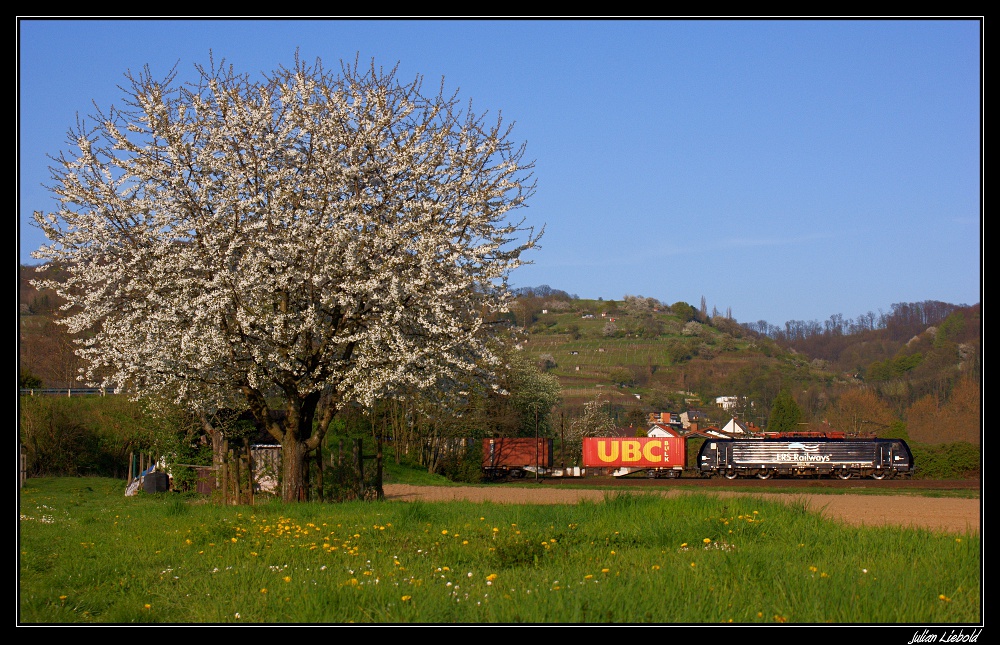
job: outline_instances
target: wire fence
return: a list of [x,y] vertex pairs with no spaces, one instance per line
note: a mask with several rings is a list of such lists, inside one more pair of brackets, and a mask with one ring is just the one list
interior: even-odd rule
[[19,392],[21,396],[64,396],[68,397],[79,396],[98,396],[113,395],[117,393],[114,389],[88,388],[42,388],[32,389],[20,388]]

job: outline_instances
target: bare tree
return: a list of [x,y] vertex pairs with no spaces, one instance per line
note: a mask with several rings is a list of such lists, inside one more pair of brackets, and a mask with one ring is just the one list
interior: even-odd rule
[[[256,81],[222,64],[199,67],[195,83],[178,84],[176,69],[159,81],[148,70],[126,74],[124,108],[101,111],[69,132],[73,151],[54,157],[52,193],[60,200],[57,212],[34,215],[50,242],[33,257],[65,263],[66,282],[41,281],[77,308],[64,321],[71,333],[87,333],[79,353],[87,362],[85,377],[136,395],[165,394],[196,409],[212,409],[239,397],[283,447],[283,499],[301,499],[306,454],[316,449],[336,411],[352,400],[367,405],[401,387],[446,387],[465,378],[487,378],[497,359],[489,347],[484,317],[508,310],[507,277],[540,236],[511,216],[535,190],[528,161],[500,117],[490,122],[461,106],[455,94],[423,93],[421,77],[403,84],[392,70],[348,64],[331,74],[319,61],[309,64],[297,59]],[[285,415],[271,415],[276,400]]]
[[572,421],[565,434],[565,441],[573,447],[571,453],[571,459],[576,462],[582,456],[582,438],[591,437],[607,436],[614,428],[614,423],[605,409],[608,402],[603,396],[597,395],[594,399],[585,403],[583,414]]

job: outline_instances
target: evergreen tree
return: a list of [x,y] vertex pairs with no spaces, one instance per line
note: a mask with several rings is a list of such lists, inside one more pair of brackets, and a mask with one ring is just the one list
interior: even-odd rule
[[767,424],[767,430],[774,432],[790,432],[795,431],[802,416],[801,410],[791,395],[787,390],[783,390],[775,399],[772,405]]

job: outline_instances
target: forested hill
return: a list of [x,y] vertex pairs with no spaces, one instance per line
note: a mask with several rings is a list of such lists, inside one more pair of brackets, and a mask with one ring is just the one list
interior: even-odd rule
[[[824,321],[789,320],[782,327],[764,321],[738,322],[730,316],[706,312],[704,302],[699,310],[684,301],[670,305],[654,299],[627,295],[620,301],[589,300],[544,285],[537,287],[519,289],[518,306],[511,319],[537,333],[553,329],[544,323],[545,312],[554,313],[600,311],[606,321],[608,316],[616,318],[614,330],[601,328],[601,335],[605,337],[655,338],[662,335],[670,321],[706,323],[723,332],[755,338],[769,338],[784,350],[805,355],[811,360],[825,361],[831,370],[865,376],[875,363],[871,376],[883,375],[885,362],[899,359],[894,371],[911,369],[924,361],[911,358],[915,353],[934,354],[934,349],[953,349],[964,357],[972,351],[977,358],[981,333],[980,305],[959,305],[935,301],[892,304],[889,312],[869,312],[854,319],[836,313]],[[922,347],[925,333],[933,337],[932,347]],[[738,324],[743,330],[733,330],[733,324]]]

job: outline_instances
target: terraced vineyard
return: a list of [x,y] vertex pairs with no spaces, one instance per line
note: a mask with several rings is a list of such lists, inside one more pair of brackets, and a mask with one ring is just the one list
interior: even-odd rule
[[[809,367],[803,358],[784,354],[769,341],[751,338],[734,322],[722,329],[684,319],[667,311],[621,313],[599,301],[574,300],[574,310],[538,314],[521,347],[529,357],[558,378],[563,390],[563,401],[574,406],[601,394],[611,402],[627,407],[640,406],[651,395],[682,397],[692,404],[702,403],[695,391],[714,390],[731,374],[754,362],[785,363],[788,368],[809,371]],[[817,380],[831,376],[816,374]]]

